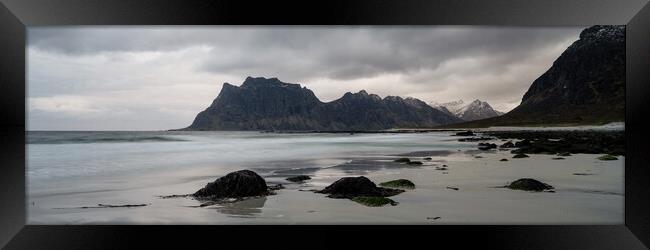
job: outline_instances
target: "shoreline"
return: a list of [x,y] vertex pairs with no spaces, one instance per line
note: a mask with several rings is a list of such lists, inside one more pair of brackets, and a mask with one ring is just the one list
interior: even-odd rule
[[[49,196],[45,194],[28,197],[30,203],[28,220],[29,224],[168,224],[369,224],[377,223],[434,224],[521,224],[570,223],[578,224],[601,223],[618,223],[622,222],[624,155],[613,161],[597,161],[598,154],[573,154],[562,160],[554,160],[550,154],[530,154],[530,158],[514,159],[511,149],[477,149],[478,141],[459,142],[464,136],[456,136],[452,133],[442,133],[438,136],[396,135],[385,138],[401,138],[402,142],[438,140],[444,145],[457,145],[455,149],[439,149],[431,146],[428,150],[419,150],[414,146],[404,148],[370,149],[347,156],[337,154],[308,156],[309,159],[267,160],[257,164],[228,166],[235,169],[244,168],[259,172],[269,185],[283,184],[285,189],[278,190],[276,195],[250,199],[244,201],[203,207],[195,200],[183,198],[159,199],[158,196],[192,193],[223,174],[213,167],[163,170],[156,175],[131,176],[130,181],[145,178],[160,185],[141,185],[137,187],[103,192],[82,192]],[[321,189],[341,178],[350,176],[365,176],[375,183],[405,178],[414,182],[417,188],[389,198],[399,203],[395,206],[367,207],[346,199],[330,199],[321,194],[300,190]],[[523,177],[534,178],[554,186],[556,193],[540,193],[494,188]],[[302,183],[290,183],[285,178],[302,174],[308,174],[312,179]],[[96,204],[150,204],[142,207],[104,207]],[[424,164],[412,165],[396,163],[394,159],[406,157]],[[495,137],[484,142],[503,144],[503,139]],[[336,136],[345,141],[357,141],[356,137]],[[562,213],[546,209],[549,205],[557,207]],[[363,136],[375,140],[383,137]],[[97,181],[111,183],[112,179]],[[94,207],[103,207],[83,209],[74,207]],[[51,209],[55,207],[65,207],[68,209]],[[391,139],[387,145],[396,143]],[[478,212],[475,207],[483,207]],[[475,137],[485,136],[477,133]]]

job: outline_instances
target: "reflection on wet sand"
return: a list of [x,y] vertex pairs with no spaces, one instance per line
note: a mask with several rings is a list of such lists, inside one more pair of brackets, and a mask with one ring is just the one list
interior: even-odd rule
[[223,214],[229,215],[231,217],[254,217],[261,213],[266,201],[266,197],[260,197],[258,198],[253,198],[240,201],[236,202],[226,203],[219,204],[211,207],[212,208]]

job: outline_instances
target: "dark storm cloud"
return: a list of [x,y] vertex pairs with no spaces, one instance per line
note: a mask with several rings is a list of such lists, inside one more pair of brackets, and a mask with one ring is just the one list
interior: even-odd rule
[[124,120],[137,125],[134,129],[159,129],[180,128],[189,125],[196,114],[207,107],[220,91],[221,83],[228,82],[238,85],[248,76],[277,77],[286,82],[300,83],[309,88],[323,101],[332,101],[349,91],[354,92],[363,89],[381,96],[394,95],[415,97],[427,102],[444,102],[461,99],[469,102],[475,99],[487,101],[498,110],[507,111],[515,107],[532,82],[551,66],[552,62],[576,39],[583,27],[403,26],[383,27],[368,26],[338,27],[317,26],[307,27],[232,27],[228,26],[178,27],[171,26],[141,27],[80,26],[76,27],[36,27],[28,29],[28,129],[126,129]]
[[308,79],[318,77],[345,80],[375,76],[380,74],[407,73],[424,69],[436,69],[441,63],[454,58],[487,55],[494,57],[499,62],[485,65],[485,70],[499,70],[549,46],[577,37],[580,28],[572,27],[568,28],[492,27],[450,26],[444,27],[406,27],[392,28],[370,27],[335,28],[322,27],[302,28],[267,28],[263,29],[219,27],[205,28],[90,28],[30,29],[29,44],[34,48],[73,55],[81,55],[99,53],[145,51],[169,51],[194,46],[208,46],[213,49],[198,69],[223,74],[247,75],[252,74],[281,76],[291,79]]

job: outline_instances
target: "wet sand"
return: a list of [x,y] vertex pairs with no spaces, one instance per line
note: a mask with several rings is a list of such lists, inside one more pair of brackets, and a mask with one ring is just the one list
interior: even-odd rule
[[[294,162],[294,168],[286,168],[288,162],[278,163],[278,168],[267,167],[260,173],[269,184],[282,183],[287,187],[270,196],[205,207],[196,207],[200,202],[190,198],[177,198],[163,199],[157,196],[192,193],[218,177],[206,175],[210,168],[167,172],[142,178],[124,180],[124,183],[140,183],[121,189],[117,183],[107,184],[110,188],[86,192],[61,193],[54,195],[30,195],[28,224],[622,224],[624,220],[624,156],[614,161],[600,161],[595,154],[575,154],[563,160],[552,160],[553,155],[530,155],[530,158],[514,159],[509,151],[494,150],[486,152],[476,150],[446,151],[434,150],[361,157],[323,160],[328,167],[309,167],[309,162]],[[342,177],[364,175],[376,183],[401,178],[414,181],[416,188],[390,198],[400,203],[395,206],[367,207],[346,199],[329,199],[325,195],[302,190],[321,189]],[[555,193],[518,191],[499,187],[523,177],[534,178],[554,186]],[[74,207],[94,206],[98,204],[148,204],[141,207],[90,208],[84,209]],[[392,162],[392,160],[405,155],[424,164],[420,166],[411,166]],[[308,174],[313,178],[301,184],[292,183],[283,179],[298,174]],[[158,185],[161,180],[174,180],[174,182]],[[435,170],[443,165],[447,165],[447,170]],[[510,160],[502,163],[502,157]],[[424,160],[428,155],[432,160]]]

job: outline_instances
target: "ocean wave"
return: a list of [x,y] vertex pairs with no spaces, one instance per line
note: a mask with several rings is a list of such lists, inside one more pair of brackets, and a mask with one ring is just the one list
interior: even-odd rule
[[169,142],[188,141],[186,140],[177,138],[162,136],[114,136],[98,137],[94,136],[90,137],[29,137],[28,135],[27,144],[67,144],[90,143],[118,143],[141,142]]

